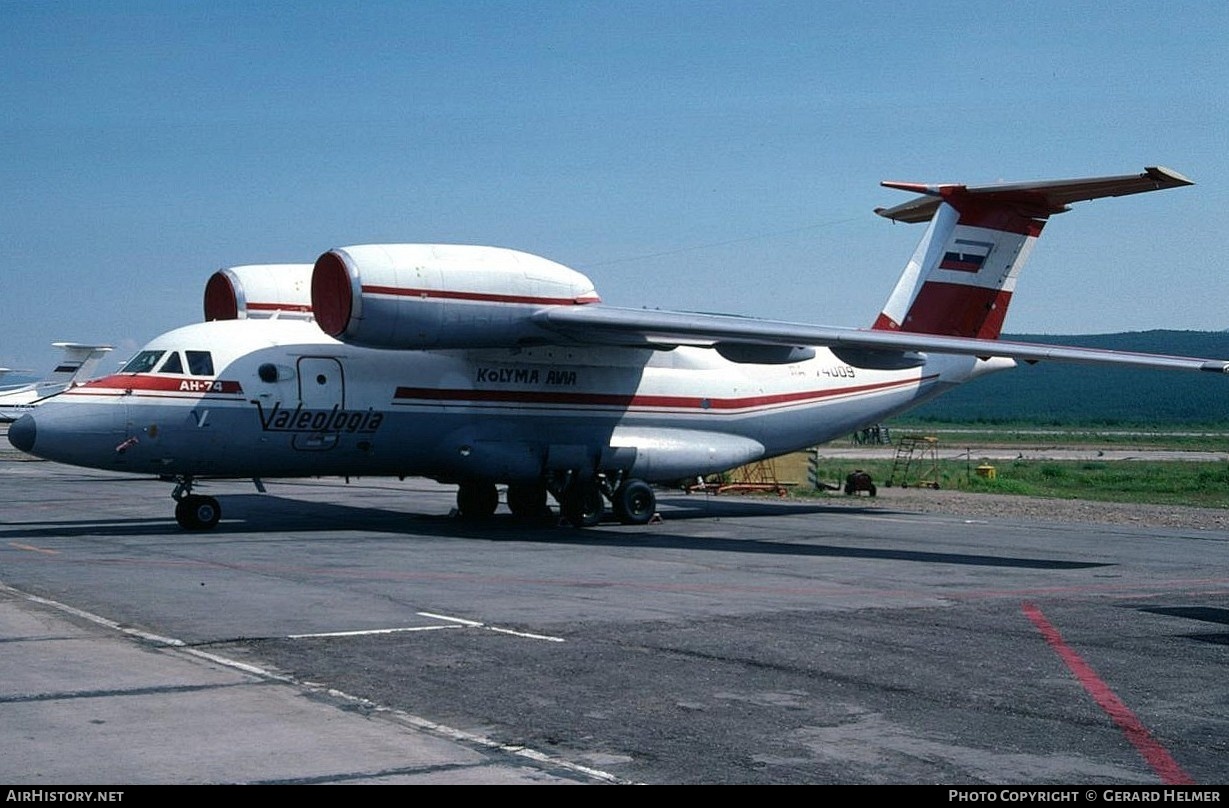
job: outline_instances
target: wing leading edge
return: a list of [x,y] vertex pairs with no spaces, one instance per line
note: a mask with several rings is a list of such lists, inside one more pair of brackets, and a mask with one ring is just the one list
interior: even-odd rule
[[618,308],[600,305],[553,307],[536,312],[533,319],[540,326],[579,343],[668,348],[683,344],[714,348],[745,346],[773,346],[784,348],[824,347],[867,352],[865,367],[886,367],[896,363],[920,364],[924,357],[916,357],[916,352],[1011,358],[1027,362],[1052,361],[1081,364],[1126,366],[1144,368],[1229,373],[1229,360],[1159,355],[1029,343],[814,325],[712,314]]

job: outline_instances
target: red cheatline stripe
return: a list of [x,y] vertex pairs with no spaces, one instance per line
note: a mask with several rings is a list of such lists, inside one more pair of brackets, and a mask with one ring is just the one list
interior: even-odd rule
[[1159,776],[1165,784],[1186,785],[1195,783],[1163,746],[1155,740],[1141,722],[1073,648],[1066,644],[1060,633],[1034,604],[1026,602],[1022,606],[1023,612],[1040,632],[1046,641],[1055,651],[1102,710],[1106,712]]
[[[206,400],[221,402],[235,402],[243,400],[230,394],[216,393],[179,393],[143,390],[139,392],[140,399],[144,401],[154,399],[195,402]],[[125,397],[130,392],[117,388],[113,388],[102,390],[87,390],[79,387],[62,393],[65,397],[74,398],[86,397],[98,399],[107,398],[117,399]]]
[[243,390],[239,382],[231,380],[226,381],[201,378],[186,378],[181,376],[137,375],[117,374],[90,381],[76,388],[71,388],[67,393],[87,394],[93,390],[102,389],[151,391],[171,391],[196,394],[211,393],[242,394]]
[[492,402],[528,404],[566,404],[575,405],[727,410],[732,410],[808,401],[843,395],[883,390],[891,388],[912,385],[934,379],[938,375],[930,375],[922,378],[832,389],[807,391],[729,399],[682,396],[588,393],[521,390],[476,390],[397,387],[394,400],[412,399],[464,403]]
[[519,295],[510,295],[417,288],[407,288],[372,285],[364,285],[361,290],[365,294],[375,294],[427,298],[542,305],[581,305],[600,302],[600,298],[595,294],[572,298],[559,298]]

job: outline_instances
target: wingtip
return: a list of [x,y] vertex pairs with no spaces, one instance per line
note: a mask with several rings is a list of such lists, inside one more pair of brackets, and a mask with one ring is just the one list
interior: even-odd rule
[[936,196],[940,194],[940,187],[923,183],[907,182],[883,180],[880,184],[883,187],[895,189],[932,196]]
[[1150,166],[1145,168],[1145,174],[1157,181],[1172,186],[1183,186],[1194,185],[1195,182],[1182,174],[1164,166]]

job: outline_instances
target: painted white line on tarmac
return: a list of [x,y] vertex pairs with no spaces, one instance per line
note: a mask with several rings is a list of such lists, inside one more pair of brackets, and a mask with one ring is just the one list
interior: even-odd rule
[[[188,647],[183,641],[126,628],[112,620],[48,599],[28,594],[0,582],[0,592],[60,611],[86,620],[96,625],[147,641],[157,642],[177,651],[240,671],[307,690],[326,693],[335,698],[364,706],[390,718],[398,723],[456,741],[500,752],[580,774],[593,779],[611,783],[628,783],[613,774],[559,758],[522,746],[504,744],[481,735],[472,734],[358,697],[336,689],[324,687],[209,652]],[[493,630],[499,630],[474,621],[424,613],[419,613],[440,619]],[[558,641],[563,639],[538,637]]]
[[567,641],[563,638],[546,635],[541,635],[493,626],[477,621],[462,618],[423,612],[418,612],[420,616],[452,622],[466,627],[481,628],[495,632],[531,639],[535,639],[561,643]]
[[451,622],[470,627],[483,627],[485,623],[462,618],[423,612],[416,613],[421,616]]
[[179,640],[165,637],[136,629],[125,627],[118,623],[95,614],[78,609],[59,602],[22,592],[4,584],[0,584],[0,591],[4,592],[31,602],[50,607],[60,611],[83,619],[100,626],[126,634],[142,640],[172,647],[182,647],[186,644]]
[[349,637],[389,634],[461,628],[461,626],[449,625],[436,625],[432,626],[420,626],[376,629],[298,634],[287,635],[289,639],[303,639]]

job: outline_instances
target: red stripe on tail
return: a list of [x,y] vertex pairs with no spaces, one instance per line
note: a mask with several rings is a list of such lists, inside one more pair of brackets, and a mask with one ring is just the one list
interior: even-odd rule
[[1012,293],[1004,290],[938,282],[932,280],[923,285],[916,298],[905,323],[892,330],[903,330],[917,333],[995,339],[1000,335]]

